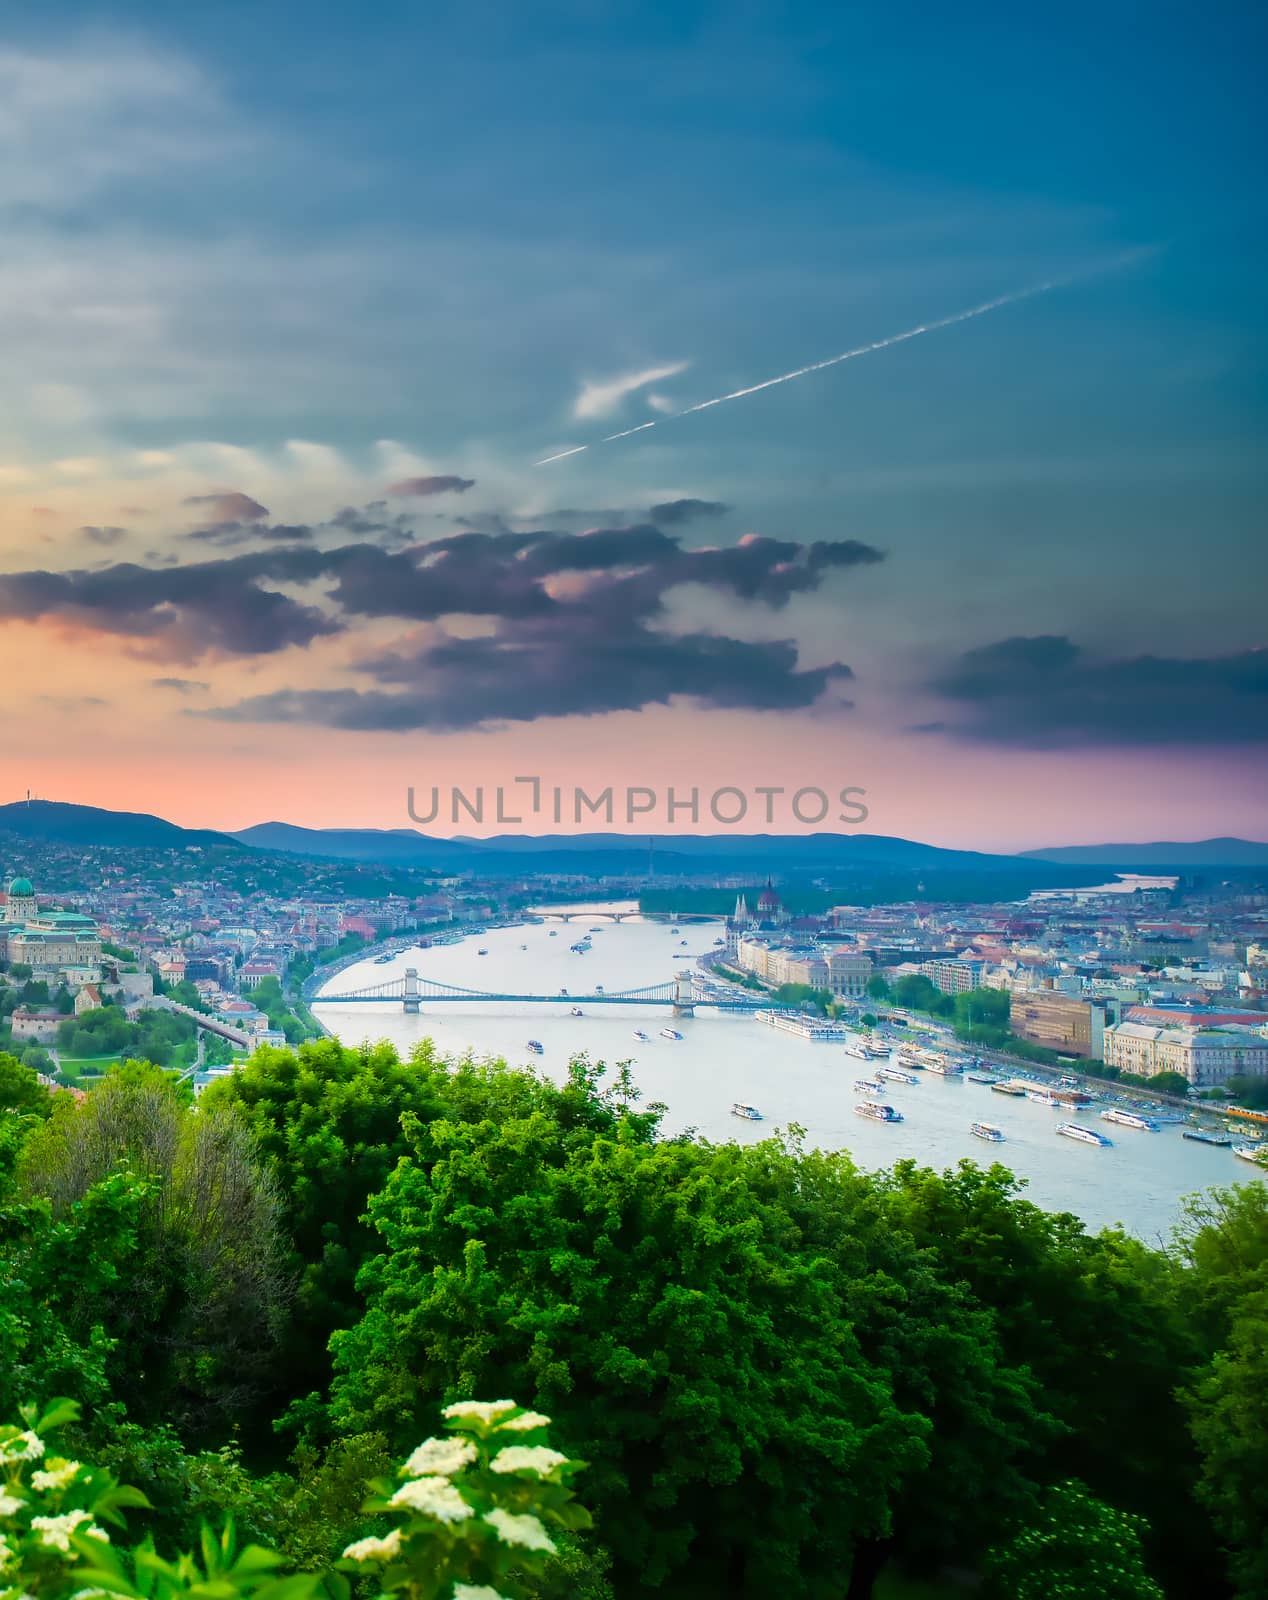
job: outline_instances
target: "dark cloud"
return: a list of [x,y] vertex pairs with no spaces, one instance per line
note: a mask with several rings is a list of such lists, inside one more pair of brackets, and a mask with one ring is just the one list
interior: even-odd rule
[[962,709],[954,731],[979,739],[1023,747],[1048,748],[1094,745],[1240,744],[1268,741],[1268,649],[1246,650],[1224,656],[1185,659],[1154,656],[1097,660],[1064,636],[1012,637],[966,652],[928,687]]
[[300,583],[321,575],[320,560],[312,550],[293,549],[264,552],[158,570],[124,562],[89,571],[52,572],[39,570],[0,575],[0,620],[52,618],[140,641],[153,652],[174,660],[193,660],[207,653],[247,655],[267,654],[340,631],[342,624],[319,610],[260,585],[263,578]]
[[206,692],[210,690],[210,683],[206,681],[172,676],[151,678],[151,685],[158,688],[168,689],[183,695]]
[[712,708],[799,709],[815,703],[832,681],[853,675],[844,664],[802,669],[794,641],[751,642],[710,634],[667,635],[633,621],[616,630],[603,618],[584,626],[554,617],[506,624],[490,637],[445,639],[362,661],[359,667],[377,682],[368,690],[293,690],[254,697],[209,715],[233,721],[302,722],[343,729],[390,731],[467,729],[491,724],[635,710],[681,697]]
[[475,480],[453,475],[433,475],[404,479],[389,486],[387,492],[391,495],[399,497],[425,497],[451,492],[462,493],[474,486]]
[[76,696],[58,696],[43,694],[36,697],[39,702],[61,712],[68,713],[87,708],[99,708],[108,706],[110,702],[104,698],[92,695]]
[[126,537],[128,531],[125,527],[105,525],[84,525],[79,530],[80,535],[92,542],[104,546],[111,546]]
[[225,491],[203,495],[187,497],[183,503],[195,507],[208,507],[207,520],[213,523],[239,523],[261,521],[269,515],[268,509],[248,495],[239,491]]
[[732,509],[723,503],[691,498],[683,498],[651,506],[647,515],[651,522],[664,526],[683,525],[702,518],[718,517]]
[[217,524],[195,530],[184,536],[191,542],[212,544],[227,548],[264,543],[286,543],[309,542],[313,537],[313,530],[305,525],[242,523],[230,523]]
[[[854,540],[801,544],[749,535],[733,546],[691,550],[651,521],[571,533],[554,530],[462,532],[393,549],[366,538],[320,550],[307,529],[235,524],[203,532],[212,543],[250,541],[252,548],[173,567],[118,563],[87,571],[0,574],[0,619],[50,617],[128,638],[151,657],[191,663],[204,656],[263,655],[350,630],[360,618],[432,624],[430,633],[357,663],[368,684],[361,690],[300,689],[254,699],[210,713],[240,720],[307,720],[344,727],[456,727],[633,709],[683,696],[709,706],[775,709],[809,706],[850,669],[839,663],[806,668],[792,640],[755,643],[711,631],[669,631],[667,596],[690,585],[775,609],[823,584],[832,570],[881,561],[882,552]],[[440,630],[451,617],[492,618],[492,630],[473,640]],[[384,531],[374,506],[338,514],[344,523]],[[197,679],[163,679],[161,685],[184,694]]]

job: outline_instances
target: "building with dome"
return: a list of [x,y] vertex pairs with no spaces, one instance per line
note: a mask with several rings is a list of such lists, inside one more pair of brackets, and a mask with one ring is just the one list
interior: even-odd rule
[[27,877],[18,875],[9,882],[3,920],[8,923],[23,923],[37,914],[37,901],[32,883]]
[[787,924],[790,919],[789,914],[783,906],[769,876],[757,903],[757,919],[760,926],[768,926],[781,927]]
[[101,939],[94,919],[81,913],[52,910],[40,912],[33,885],[28,877],[17,875],[9,882],[3,920],[0,924],[0,959],[29,966],[34,976],[76,983],[94,981],[100,977]]

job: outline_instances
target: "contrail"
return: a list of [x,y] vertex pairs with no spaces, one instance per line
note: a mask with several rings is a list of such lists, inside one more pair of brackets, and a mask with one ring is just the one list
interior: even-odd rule
[[[539,466],[553,463],[601,444],[618,440],[648,429],[761,391],[942,329],[975,319],[997,309],[1053,291],[1089,274],[1084,273],[1048,280],[1000,296],[937,320],[931,321],[771,378],[692,405],[670,414],[606,436],[590,444],[573,447],[553,454],[534,463]],[[1111,270],[1150,251],[1136,250],[1092,271],[1097,273]]]

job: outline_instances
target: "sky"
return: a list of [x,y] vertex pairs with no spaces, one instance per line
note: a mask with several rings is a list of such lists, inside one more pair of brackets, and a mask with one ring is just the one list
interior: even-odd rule
[[[981,849],[1232,834],[1268,839],[1268,504],[1264,11],[1253,5],[597,5],[76,4],[15,3],[0,18],[0,623],[6,792],[158,813],[191,826],[407,826],[406,788],[498,786],[526,773],[565,787],[864,789],[868,830]],[[849,351],[866,352],[776,385],[758,385]]]

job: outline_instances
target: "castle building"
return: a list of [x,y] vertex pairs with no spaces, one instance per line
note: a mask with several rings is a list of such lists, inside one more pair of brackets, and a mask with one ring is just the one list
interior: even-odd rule
[[31,881],[22,875],[10,880],[0,933],[0,957],[10,963],[24,964],[41,974],[55,975],[70,969],[79,969],[96,975],[102,952],[101,939],[94,919],[80,913],[51,910],[40,912]]
[[24,923],[37,914],[37,902],[32,883],[27,877],[18,875],[9,882],[3,920],[8,923]]

